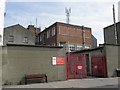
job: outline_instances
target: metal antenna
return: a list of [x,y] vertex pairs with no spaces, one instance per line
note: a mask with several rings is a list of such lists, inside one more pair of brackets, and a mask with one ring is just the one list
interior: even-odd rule
[[117,45],[117,29],[115,16],[115,12],[114,5],[113,6],[113,15],[114,27],[115,38],[115,42]]
[[67,18],[66,21],[69,25],[70,19],[71,8],[67,9],[66,7],[65,9],[66,17]]
[[35,34],[37,34],[37,17],[36,20],[36,29]]

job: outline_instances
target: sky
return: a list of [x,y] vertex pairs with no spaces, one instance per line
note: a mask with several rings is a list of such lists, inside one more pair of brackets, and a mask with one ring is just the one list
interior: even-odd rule
[[36,19],[37,17],[37,27],[41,27],[43,31],[44,28],[49,26],[56,22],[62,22],[66,23],[66,18],[65,7],[67,8],[71,8],[70,19],[70,24],[78,25],[80,26],[85,25],[83,26],[92,28],[92,34],[97,38],[98,42],[98,44],[100,44],[104,43],[103,32],[103,28],[112,24],[113,24],[113,15],[112,8],[114,3],[115,7],[116,17],[116,22],[118,19],[118,1],[115,0],[111,1],[111,0],[104,2],[99,2],[94,0],[91,2],[87,1],[83,2],[84,1],[75,2],[76,0],[73,2],[63,2],[65,1],[59,2],[52,1],[50,2],[46,1],[46,2],[41,1],[41,2],[36,1],[36,2],[31,0],[28,2],[23,2],[23,0],[22,0],[18,2],[14,2],[14,0],[10,0],[9,2],[6,2],[5,9],[6,15],[4,21],[4,27],[10,26],[16,24],[20,24],[25,27],[26,27],[30,24],[35,25],[36,27]]

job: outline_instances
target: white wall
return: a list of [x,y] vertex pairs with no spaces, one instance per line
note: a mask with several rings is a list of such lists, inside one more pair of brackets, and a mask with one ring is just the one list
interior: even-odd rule
[[[0,0],[0,35],[3,37],[3,32],[4,22],[4,18],[5,6],[5,0]],[[3,38],[1,38],[0,45],[0,46],[3,45]]]
[[118,3],[118,21],[120,21],[120,0]]

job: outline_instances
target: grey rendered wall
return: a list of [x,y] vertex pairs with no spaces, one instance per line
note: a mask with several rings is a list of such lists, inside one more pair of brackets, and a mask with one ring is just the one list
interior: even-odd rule
[[111,46],[107,45],[105,46],[106,54],[106,59],[107,67],[107,71],[108,77],[116,76],[116,70],[118,67],[118,46]]
[[[107,44],[116,44],[115,36],[114,31],[114,24],[109,26],[105,28],[104,29],[104,42]],[[119,22],[116,24],[117,28],[117,37],[118,41],[117,39],[119,46],[120,44],[120,22]]]
[[[35,35],[31,32],[26,29],[20,25],[18,24],[19,25],[12,26],[4,29],[4,39],[3,43],[4,45],[9,44],[22,44],[31,45],[35,45]],[[9,35],[13,35],[14,37],[14,42],[8,42],[9,36]],[[24,37],[28,37],[28,43],[24,43],[24,41],[23,43]]]
[[97,46],[97,40],[92,34],[92,48],[96,48]]
[[120,45],[120,22],[118,22],[117,25],[117,31],[118,41],[118,45]]
[[52,64],[52,60],[50,59],[54,56],[65,56],[65,52],[64,54],[63,49],[57,48],[50,48],[34,47],[25,47],[15,46],[17,47],[13,46],[7,46],[9,47],[4,47],[4,52],[5,50],[6,54],[3,54],[3,74],[2,72],[3,76],[2,78],[3,80],[3,84],[7,81],[12,83],[13,84],[17,84],[22,78],[25,74],[34,74],[38,73],[42,74],[46,74],[48,78],[48,82],[50,81],[65,80],[66,78],[65,71],[66,73],[65,65],[59,65],[53,66]]
[[104,43],[109,44],[116,44],[115,40],[114,27],[113,25],[105,28],[104,29]]

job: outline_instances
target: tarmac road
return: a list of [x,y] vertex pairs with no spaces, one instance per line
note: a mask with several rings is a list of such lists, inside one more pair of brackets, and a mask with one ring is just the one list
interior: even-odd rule
[[[64,81],[60,81],[45,83],[39,83],[35,84],[23,85],[19,85],[7,86],[3,86],[3,88],[114,88],[118,88],[118,77],[114,77],[116,78],[96,78],[82,79],[72,79]],[[68,90],[70,89],[66,89]]]

